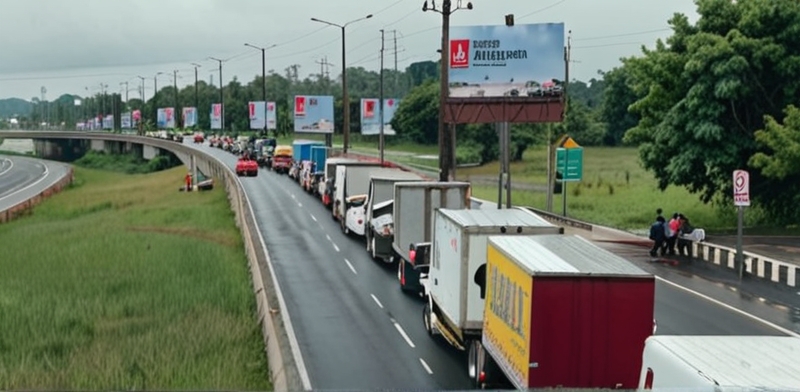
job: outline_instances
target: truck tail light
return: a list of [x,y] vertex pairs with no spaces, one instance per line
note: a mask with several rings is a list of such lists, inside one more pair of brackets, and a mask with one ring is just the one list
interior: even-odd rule
[[361,225],[363,222],[363,220],[362,219],[358,219],[357,224]]
[[652,389],[653,382],[654,378],[654,373],[652,369],[648,367],[644,384],[644,389]]
[[416,250],[412,249],[409,252],[409,259],[412,264],[415,264],[416,252]]
[[480,383],[484,383],[486,379],[486,375],[484,371],[481,371],[479,377],[479,381]]
[[405,270],[404,266],[401,266],[400,269],[400,282],[401,286],[405,286],[406,285],[405,276]]

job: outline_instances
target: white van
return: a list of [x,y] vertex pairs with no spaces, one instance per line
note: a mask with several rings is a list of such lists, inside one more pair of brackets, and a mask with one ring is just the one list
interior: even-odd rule
[[650,336],[646,341],[639,384],[639,391],[653,390],[658,391],[708,391],[712,392],[731,391],[800,391],[800,338],[784,336],[659,336]]

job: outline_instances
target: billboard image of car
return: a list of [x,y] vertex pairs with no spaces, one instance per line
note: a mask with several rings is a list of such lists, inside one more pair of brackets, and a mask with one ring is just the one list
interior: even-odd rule
[[564,54],[565,35],[563,23],[541,23],[509,26],[503,25],[471,26],[455,26],[450,28],[449,65],[449,97],[453,98],[536,97],[554,97],[561,96],[566,73]]
[[294,132],[317,133],[334,133],[334,105],[333,96],[295,96],[294,103]]

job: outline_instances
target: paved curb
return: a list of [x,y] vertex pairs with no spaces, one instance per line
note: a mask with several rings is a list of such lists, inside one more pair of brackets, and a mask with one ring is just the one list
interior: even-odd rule
[[73,182],[74,178],[73,168],[70,165],[64,175],[57,181],[46,188],[36,195],[27,200],[23,201],[0,212],[0,224],[2,223],[9,222],[23,216],[29,215],[33,212],[33,208],[44,200],[57,193],[61,192],[64,188],[68,186]]

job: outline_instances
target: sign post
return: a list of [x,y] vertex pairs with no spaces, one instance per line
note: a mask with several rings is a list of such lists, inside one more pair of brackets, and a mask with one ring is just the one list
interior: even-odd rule
[[739,270],[739,280],[742,281],[744,270],[744,259],[742,239],[743,233],[743,223],[744,207],[750,206],[749,187],[749,173],[744,170],[735,170],[733,173],[733,194],[734,204],[738,209],[737,239],[736,244],[736,260]]
[[577,182],[582,180],[583,156],[583,148],[576,143],[571,137],[567,137],[558,149],[556,149],[556,168],[561,174],[561,179],[556,180],[562,182],[562,216],[567,217],[566,201],[567,189],[567,182]]

